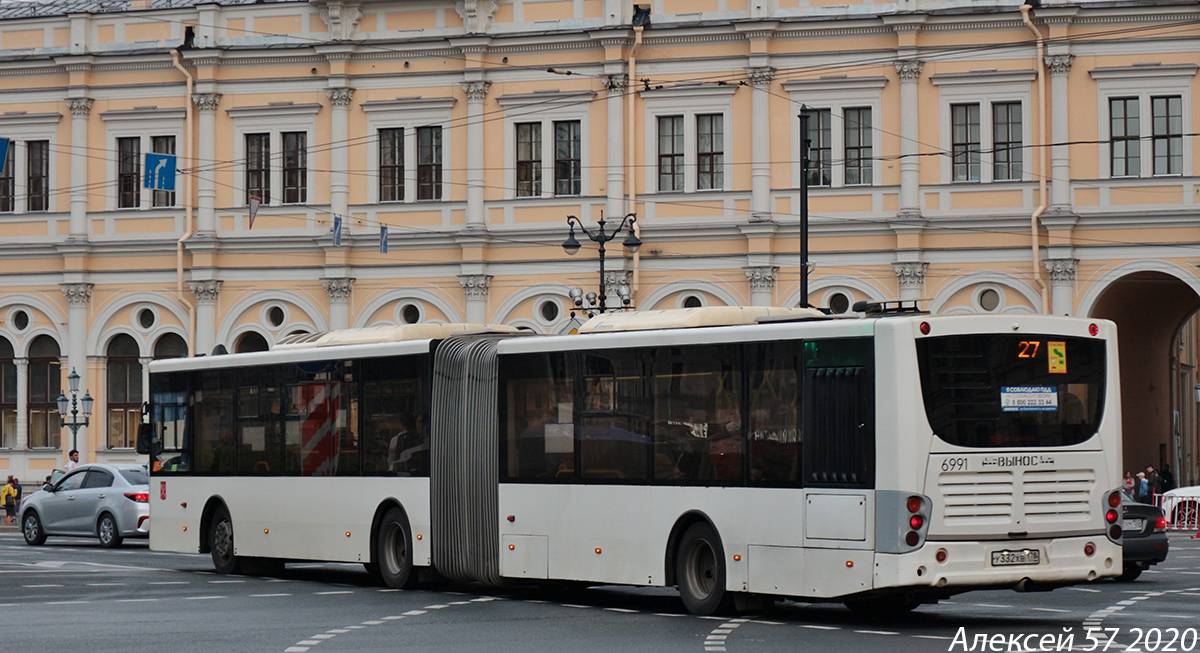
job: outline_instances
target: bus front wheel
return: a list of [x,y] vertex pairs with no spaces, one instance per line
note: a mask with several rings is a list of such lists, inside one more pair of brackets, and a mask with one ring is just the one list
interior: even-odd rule
[[399,508],[393,507],[386,512],[378,530],[376,545],[376,560],[371,566],[377,567],[379,575],[388,587],[398,589],[411,587],[416,577],[412,562],[412,549],[410,527],[404,512]]
[[226,507],[220,505],[213,515],[209,531],[209,541],[213,563],[217,572],[225,575],[239,573],[241,560],[234,554],[234,534],[231,517]]
[[732,606],[732,595],[726,592],[726,571],[723,547],[715,530],[708,523],[700,522],[688,527],[681,540],[676,561],[676,576],[682,601],[689,612],[699,615],[710,615],[720,612],[728,612]]

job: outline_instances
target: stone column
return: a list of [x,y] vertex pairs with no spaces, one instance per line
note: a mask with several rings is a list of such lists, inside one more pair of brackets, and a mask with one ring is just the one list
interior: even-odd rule
[[465,322],[475,324],[482,324],[487,322],[487,304],[492,276],[484,274],[459,275],[459,280],[464,292],[466,309]]
[[[92,293],[93,283],[61,283],[60,288],[69,303],[68,322],[68,334],[67,374],[74,370],[80,377],[79,398],[85,396],[89,379],[89,372],[86,353],[86,339],[88,328],[88,310]],[[80,463],[90,462],[92,458],[92,448],[88,446],[87,427],[80,427],[78,437],[80,456]]]
[[17,430],[15,448],[19,450],[28,449],[29,436],[28,427],[28,358],[14,358],[14,364],[16,368],[17,400],[16,426]]
[[212,169],[216,164],[215,144],[216,140],[215,127],[215,116],[222,95],[215,93],[194,93],[192,97],[194,103],[199,110],[199,122],[198,151],[192,155],[195,160],[193,165],[198,171],[195,176],[197,183],[197,230],[199,234],[210,235],[214,233],[216,228],[215,211],[216,186],[215,179],[216,171]]
[[751,289],[751,302],[753,306],[774,306],[774,292],[779,268],[775,266],[754,266],[743,268]]
[[1048,272],[1052,288],[1052,315],[1072,315],[1074,311],[1074,288],[1077,276],[1077,259],[1067,258],[1063,259],[1050,259],[1043,261]]
[[924,62],[914,59],[894,62],[900,81],[901,108],[900,150],[902,157],[900,163],[901,185],[899,200],[899,215],[903,217],[914,217],[920,215],[919,189],[920,185],[920,171],[918,151],[919,124],[918,84]]
[[329,297],[330,313],[330,328],[334,330],[349,328],[349,300],[355,278],[337,278],[322,278],[321,282]]
[[486,98],[490,82],[481,80],[465,82],[461,85],[468,99],[467,134],[467,193],[466,224],[468,229],[486,229],[486,222],[484,208],[484,147],[483,103]]
[[770,95],[770,88],[773,78],[774,69],[770,67],[754,67],[746,69],[752,89],[752,172],[751,221],[760,222],[772,220],[770,206],[771,174],[770,150],[771,132],[769,107]]
[[[1065,144],[1069,141],[1069,130],[1068,79],[1074,55],[1066,54],[1046,55],[1045,62],[1051,77],[1051,140],[1054,144],[1051,148],[1051,189],[1049,205],[1049,211],[1055,213],[1069,213],[1072,209],[1070,186],[1070,157],[1069,146]],[[1030,162],[1034,157],[1036,152],[1027,150]],[[1031,163],[1027,163],[1027,167],[1032,167]]]
[[215,345],[216,323],[216,306],[222,281],[218,280],[189,281],[190,288],[196,297],[196,311],[197,321],[194,346],[195,354],[210,354]]
[[89,159],[87,128],[93,99],[85,97],[67,98],[67,105],[72,114],[71,129],[71,151],[70,180],[71,184],[70,213],[70,240],[87,240],[87,205],[88,201],[87,184],[87,167]]
[[347,175],[348,163],[348,107],[355,89],[342,87],[326,89],[326,94],[332,105],[331,118],[331,172],[330,176],[331,192],[331,210],[335,215],[342,216],[345,224],[349,217],[348,206],[348,195],[349,187]]
[[607,167],[606,184],[607,196],[605,214],[614,218],[624,215],[624,149],[625,145],[624,132],[624,98],[627,86],[627,76],[623,74],[605,75],[602,80],[608,92],[606,102],[607,124],[607,156],[606,163]]
[[925,275],[928,264],[923,262],[902,262],[893,264],[895,273],[897,277],[900,290],[900,299],[904,300],[921,298],[924,294],[924,285]]

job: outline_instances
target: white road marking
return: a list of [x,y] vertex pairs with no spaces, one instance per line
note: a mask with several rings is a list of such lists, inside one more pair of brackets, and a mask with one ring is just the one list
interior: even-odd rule
[[402,614],[405,616],[416,616],[426,614],[426,611],[422,610],[411,610]]
[[292,594],[288,593],[272,593],[268,594],[253,594],[249,597],[256,598],[282,597],[292,596]]
[[285,649],[285,653],[306,653],[309,649],[309,647],[301,646],[293,646]]
[[315,595],[336,595],[353,594],[353,591],[343,590],[335,591],[314,592]]
[[372,620],[370,621],[366,621],[362,622],[362,625],[380,625],[386,622],[379,620]]
[[247,582],[243,580],[212,580],[208,583],[215,584],[239,584]]
[[92,587],[114,587],[125,586],[127,583],[88,583],[85,585]]
[[222,596],[199,596],[197,597],[182,597],[186,600],[208,600],[223,599],[227,597]]
[[925,635],[914,635],[911,637],[916,638],[924,639],[954,641],[952,637],[939,636]]
[[74,600],[76,601],[59,601],[45,602],[44,605],[63,605],[86,604],[88,601],[84,601]]
[[1048,612],[1055,613],[1070,613],[1071,610],[1062,609],[1046,608],[1033,607],[1029,610],[1038,611]]
[[114,602],[155,602],[160,599],[154,598],[139,598],[137,599],[119,599]]
[[190,585],[190,581],[152,581],[147,584],[154,585]]
[[1077,591],[1093,593],[1100,593],[1101,590],[1079,587],[1069,587],[1066,589]]
[[611,607],[605,609],[606,611],[610,611],[622,613],[637,613],[637,610],[621,608]]
[[992,608],[1010,608],[1013,606],[1009,605],[997,604],[992,604],[980,603],[978,604],[973,604],[977,607]]
[[317,635],[313,635],[310,639],[323,640],[327,640],[336,636],[333,634],[319,634]]
[[841,628],[839,627],[816,625],[802,624],[801,627],[805,628],[821,630],[841,630]]
[[32,585],[22,585],[23,588],[55,588],[64,587],[64,585],[58,584],[34,584]]

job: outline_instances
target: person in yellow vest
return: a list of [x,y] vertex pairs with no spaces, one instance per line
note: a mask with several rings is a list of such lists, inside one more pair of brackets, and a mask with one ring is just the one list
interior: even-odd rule
[[16,505],[17,491],[15,487],[15,482],[12,476],[8,476],[7,483],[0,490],[0,504],[3,504],[6,516],[6,526],[11,526],[16,515]]

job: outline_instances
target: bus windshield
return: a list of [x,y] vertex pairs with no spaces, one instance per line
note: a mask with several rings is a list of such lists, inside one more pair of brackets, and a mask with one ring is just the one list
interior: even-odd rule
[[1026,334],[976,334],[923,338],[916,342],[926,414],[935,435],[952,445],[980,448],[1011,448],[1069,446],[1085,441],[1097,432],[1105,393],[1106,343],[1102,340]]

